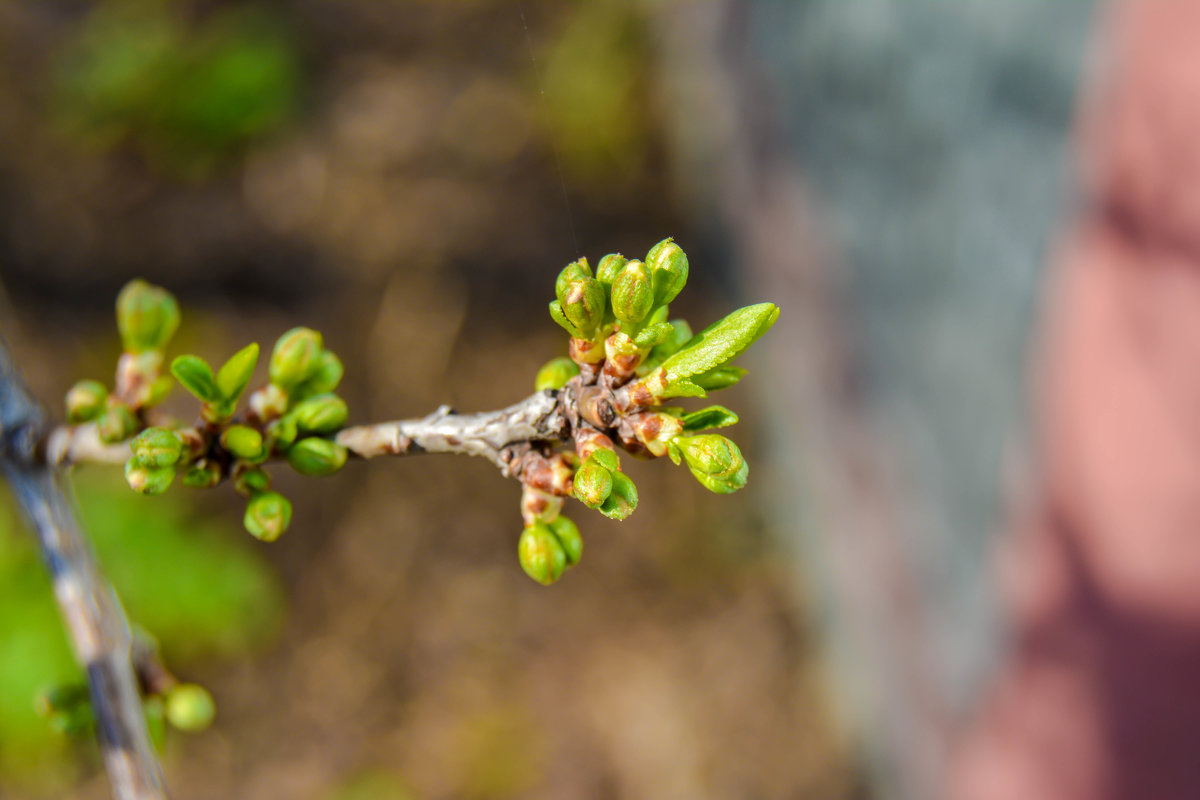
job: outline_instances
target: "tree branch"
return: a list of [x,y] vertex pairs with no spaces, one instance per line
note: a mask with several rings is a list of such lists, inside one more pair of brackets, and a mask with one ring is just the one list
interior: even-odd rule
[[36,535],[76,657],[86,671],[102,754],[115,797],[119,800],[163,800],[167,797],[157,760],[148,736],[130,657],[131,639],[127,619],[114,590],[98,569],[58,472],[41,462],[38,452],[44,426],[44,412],[32,398],[15,369],[5,345],[0,340],[0,466]]

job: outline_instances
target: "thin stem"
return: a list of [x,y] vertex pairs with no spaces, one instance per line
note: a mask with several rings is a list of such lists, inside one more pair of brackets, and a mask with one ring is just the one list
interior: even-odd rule
[[118,598],[95,561],[58,472],[37,461],[37,444],[41,438],[44,416],[14,368],[6,347],[0,340],[0,466],[35,533],[77,659],[86,672],[97,725],[98,740],[116,800],[165,800],[167,795],[147,731],[130,657],[131,640],[127,619]]

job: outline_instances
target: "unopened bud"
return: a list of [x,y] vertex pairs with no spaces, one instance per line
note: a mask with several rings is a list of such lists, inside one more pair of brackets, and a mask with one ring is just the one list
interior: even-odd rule
[[671,414],[663,412],[644,412],[632,417],[635,436],[653,456],[659,457],[667,455],[668,443],[683,432],[684,425],[681,419]]
[[593,275],[586,258],[581,258],[565,266],[557,277],[555,285],[555,294],[561,299],[562,295],[566,293],[570,284],[583,279],[591,279]]
[[680,436],[675,439],[673,445],[683,457],[692,473],[703,486],[716,493],[731,493],[745,486],[748,475],[748,465],[736,444],[727,438],[718,434],[702,434],[694,436]]
[[523,485],[521,508],[523,520],[527,525],[537,521],[547,522],[559,515],[565,499],[551,493],[528,485]]
[[636,508],[638,501],[638,495],[636,487],[631,479],[622,472],[611,472],[613,484],[612,491],[598,510],[608,518],[620,521],[628,517]]
[[166,717],[172,726],[182,731],[197,732],[204,730],[212,723],[215,715],[215,704],[211,695],[207,690],[196,684],[183,683],[177,685],[170,690],[166,698]]
[[336,472],[345,464],[348,454],[345,447],[323,438],[310,437],[298,440],[287,452],[288,462],[296,471],[308,476],[324,476]]
[[181,458],[183,446],[181,440],[173,431],[160,427],[151,427],[143,431],[131,441],[130,446],[135,460],[142,466],[153,468],[173,467]]
[[596,278],[607,292],[611,292],[612,286],[616,279],[627,263],[627,259],[619,254],[610,254],[603,257],[598,263],[596,271]]
[[605,306],[605,294],[599,282],[589,276],[577,278],[564,282],[560,278],[559,285],[560,289],[557,298],[564,315],[579,333],[582,338],[591,338],[603,321]]
[[182,481],[185,486],[192,488],[209,488],[217,485],[221,479],[221,471],[218,465],[205,459],[193,464],[184,475]]
[[175,477],[176,472],[175,467],[169,466],[158,468],[147,466],[140,464],[136,458],[131,458],[126,462],[125,475],[128,484],[134,491],[142,494],[153,495],[161,494],[167,490]]
[[344,372],[343,364],[336,354],[329,350],[322,350],[316,364],[307,380],[295,389],[295,396],[300,399],[313,395],[333,392],[341,382]]
[[266,456],[262,434],[257,430],[246,425],[234,424],[223,431],[220,438],[221,445],[237,459],[254,462]]
[[96,419],[97,431],[98,435],[102,442],[109,444],[122,441],[132,436],[139,426],[137,418],[126,404],[118,402],[113,402],[110,397],[109,407]]
[[270,477],[263,469],[255,467],[238,471],[234,479],[235,490],[244,495],[250,496],[267,491],[271,484]]
[[322,350],[322,338],[319,332],[304,327],[297,327],[285,333],[277,340],[270,360],[269,369],[270,382],[285,389],[289,389],[301,383],[310,377],[317,366]]
[[617,275],[612,286],[611,299],[614,316],[628,328],[636,326],[644,320],[649,313],[654,303],[654,293],[649,271],[643,262],[634,260],[627,262]]
[[565,553],[567,567],[573,566],[578,563],[581,558],[583,547],[583,541],[578,528],[573,521],[561,514],[547,524],[558,539]]
[[243,521],[247,531],[260,540],[268,542],[275,541],[289,526],[292,514],[292,504],[278,492],[266,491],[252,497],[248,504]]
[[278,418],[286,412],[288,401],[288,395],[286,391],[274,383],[270,383],[254,391],[249,397],[248,404],[252,415],[260,420],[268,421]]
[[135,279],[127,284],[119,294],[116,305],[118,325],[124,348],[129,353],[139,353],[149,350],[162,350],[180,324],[180,312],[174,297],[164,289],[152,285],[141,279]]
[[292,446],[298,435],[298,429],[294,418],[290,414],[273,421],[268,425],[265,446],[267,450],[285,451]]
[[549,585],[560,578],[567,565],[567,554],[560,541],[547,524],[540,522],[536,522],[524,529],[518,542],[518,552],[520,563],[526,574],[536,581],[544,585]]
[[572,486],[574,496],[587,507],[594,509],[599,508],[611,494],[613,484],[611,471],[598,462],[593,455],[583,462],[575,474]]
[[296,405],[289,414],[294,420],[300,432],[323,434],[335,432],[344,426],[348,417],[348,409],[344,399],[334,394],[327,393],[310,397]]
[[651,272],[654,296],[654,305],[661,306],[671,302],[685,286],[688,276],[689,267],[687,257],[679,246],[670,237],[656,244],[648,253],[645,262]]
[[105,410],[108,392],[105,386],[97,381],[91,380],[82,380],[71,387],[66,396],[67,419],[69,423],[76,424],[91,421],[100,415]]
[[554,390],[559,390],[573,377],[580,372],[578,365],[571,359],[567,357],[559,357],[549,361],[540,368],[535,378],[535,391],[541,391],[549,389]]

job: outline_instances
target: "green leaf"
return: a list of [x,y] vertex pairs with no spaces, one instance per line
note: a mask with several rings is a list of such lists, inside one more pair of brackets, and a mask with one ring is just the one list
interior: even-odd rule
[[672,335],[674,328],[670,322],[661,322],[651,324],[639,331],[633,338],[634,343],[642,350],[648,350],[666,341]]
[[747,373],[746,369],[730,366],[720,366],[694,377],[693,382],[698,386],[708,391],[713,391],[731,387],[739,382]]
[[244,391],[250,380],[256,365],[259,354],[259,347],[258,343],[252,343],[239,351],[229,358],[220,369],[215,379],[217,388],[225,399],[236,402]]
[[211,368],[205,360],[195,355],[181,355],[173,360],[171,366],[171,372],[184,388],[203,402],[208,403],[218,403],[223,397],[217,385]]
[[701,374],[723,365],[743,352],[772,326],[779,314],[779,308],[771,303],[761,303],[739,309],[705,329],[691,339],[676,353],[662,363],[669,383]]
[[715,405],[707,408],[686,414],[682,418],[684,431],[690,433],[702,430],[726,427],[736,424],[739,420],[736,414],[723,406]]

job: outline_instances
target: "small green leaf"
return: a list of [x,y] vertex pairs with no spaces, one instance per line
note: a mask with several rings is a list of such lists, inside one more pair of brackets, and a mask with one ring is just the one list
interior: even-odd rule
[[739,309],[705,329],[691,339],[676,353],[666,359],[661,366],[666,372],[668,383],[702,374],[725,364],[743,352],[772,326],[779,314],[779,308],[771,303],[761,303]]
[[194,355],[180,355],[173,360],[171,366],[171,372],[185,389],[203,402],[216,404],[223,399],[210,366],[204,359]]
[[259,347],[258,343],[253,343],[240,350],[228,359],[220,369],[216,376],[216,385],[224,399],[235,402],[242,395],[252,376],[259,354]]
[[737,384],[748,372],[743,368],[725,365],[725,366],[717,367],[693,378],[691,382],[707,391],[714,391],[731,387]]
[[726,427],[736,424],[739,420],[736,414],[723,406],[715,405],[707,408],[686,414],[682,418],[684,431],[690,433],[702,430]]
[[659,322],[648,325],[636,334],[633,338],[634,343],[643,351],[648,350],[666,341],[672,335],[674,328],[670,322]]

